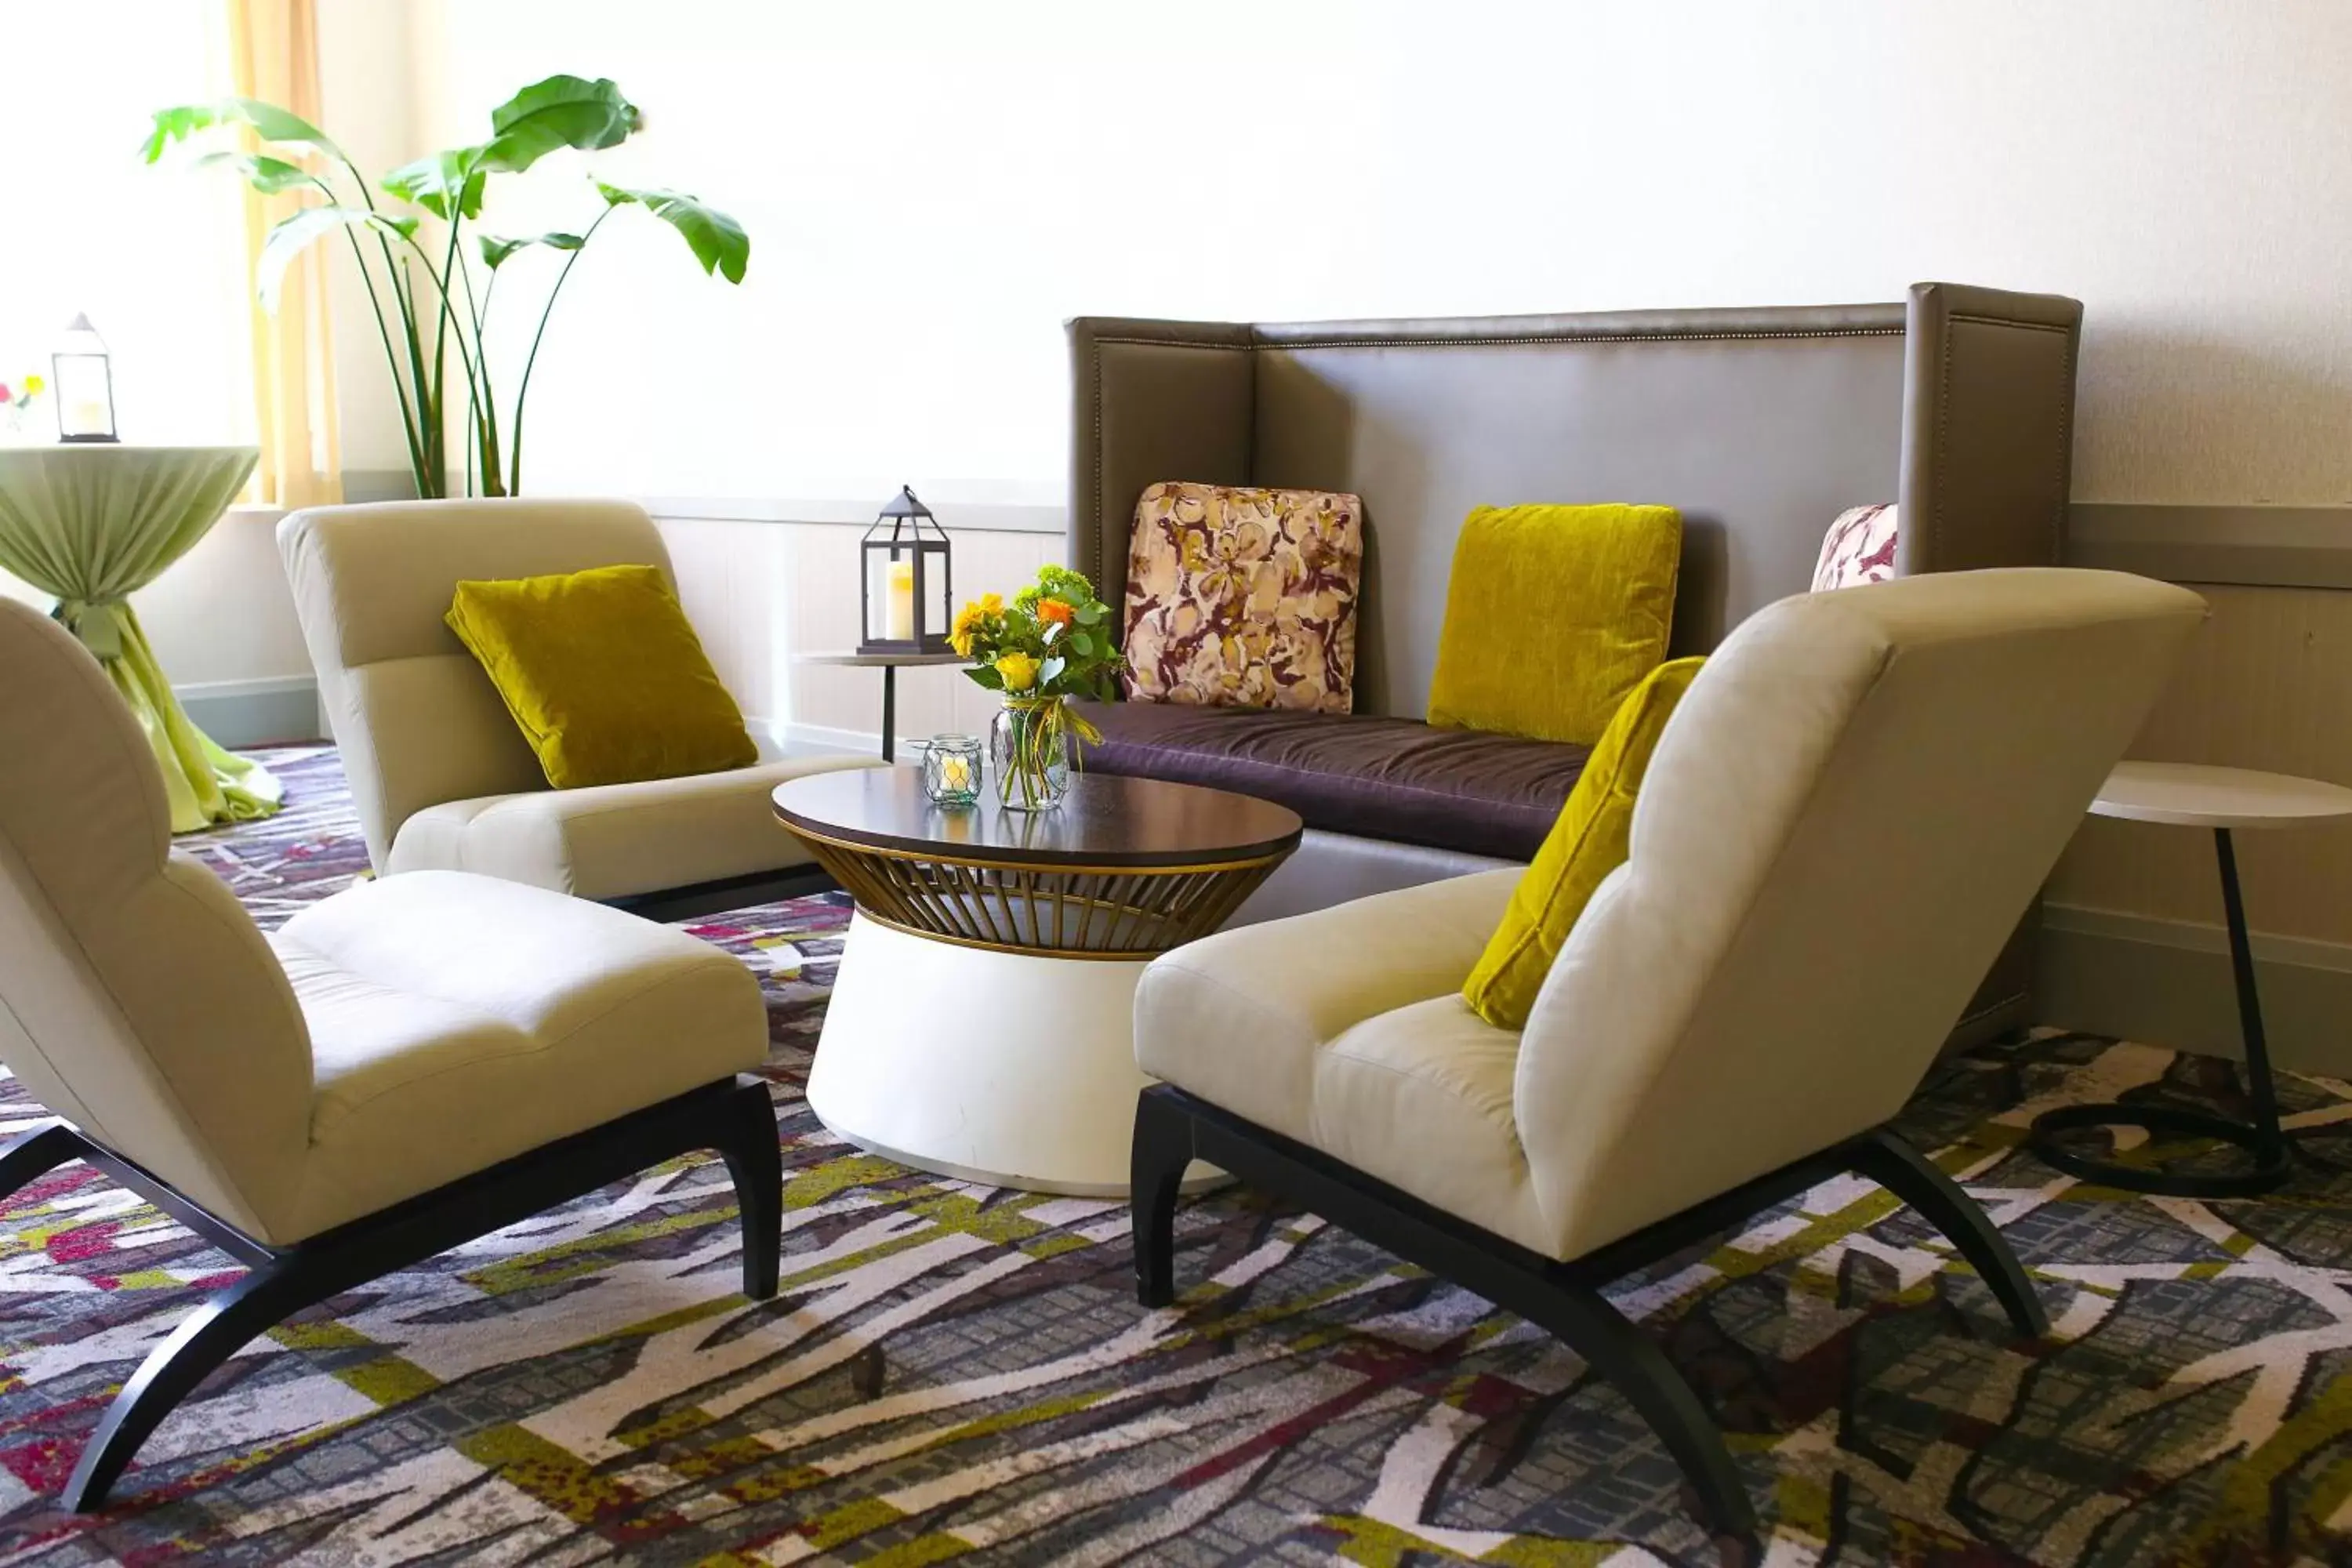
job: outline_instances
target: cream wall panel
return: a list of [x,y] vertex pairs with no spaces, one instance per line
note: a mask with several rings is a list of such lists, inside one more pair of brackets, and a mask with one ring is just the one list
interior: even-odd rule
[[[531,444],[542,488],[647,495],[884,496],[907,480],[930,501],[1062,502],[1066,414],[1062,319],[1079,312],[1269,319],[1887,300],[1920,278],[2065,291],[2088,301],[2075,493],[2097,500],[2332,501],[2352,497],[2352,7],[2335,0],[2011,0],[1565,5],[1538,0],[1201,0],[1177,8],[1060,0],[840,5],[812,0],[338,0],[329,18],[405,9],[419,151],[478,141],[488,108],[551,67],[548,42],[615,77],[647,110],[649,133],[589,162],[614,179],[683,185],[738,214],[754,238],[750,277],[739,290],[706,282],[659,224],[617,218],[574,272],[535,380]],[[595,198],[555,172],[493,184],[489,210],[509,233],[577,225]],[[1223,82],[1239,68],[1250,81],[1343,83],[1339,91],[1255,92],[1244,114],[1150,112],[1146,84]],[[499,285],[518,303],[544,280],[543,256]]]
[[[2137,758],[2242,765],[2352,784],[2352,592],[2200,585],[2214,609],[2211,618],[2132,751]],[[2211,842],[2207,835],[2178,828],[2092,819],[2072,845],[2049,889],[2052,902],[2205,924],[2219,924],[2221,911]],[[2337,943],[2352,943],[2352,826],[2337,825],[2236,835],[2250,921],[2256,931]]]

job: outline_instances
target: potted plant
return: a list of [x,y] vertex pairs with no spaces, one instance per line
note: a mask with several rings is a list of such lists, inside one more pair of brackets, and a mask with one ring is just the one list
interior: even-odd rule
[[[616,146],[643,127],[643,116],[610,79],[556,75],[525,88],[491,112],[491,136],[483,142],[428,155],[391,171],[373,187],[350,157],[318,128],[284,109],[247,98],[159,110],[142,152],[151,164],[181,140],[248,130],[266,151],[220,147],[194,160],[198,165],[226,167],[264,196],[290,192],[313,198],[277,223],[265,240],[256,272],[263,308],[274,310],[287,266],[318,240],[341,235],[362,279],[397,398],[416,493],[432,500],[457,493],[516,494],[521,487],[525,402],[550,316],[573,266],[609,217],[625,208],[646,211],[677,230],[706,273],[740,284],[748,264],[749,239],[736,220],[680,192],[591,182],[601,204],[581,229],[516,237],[482,232],[478,221],[490,175],[520,174],[562,148],[593,151]],[[545,299],[505,416],[483,343],[501,267],[533,247],[567,254]],[[453,456],[448,433],[457,413],[463,414],[462,468]]]
[[1041,810],[1058,805],[1066,793],[1070,769],[1083,763],[1077,747],[1102,740],[1093,725],[1067,707],[1069,698],[1083,696],[1113,699],[1118,657],[1104,626],[1109,612],[1085,576],[1050,564],[1008,605],[992,593],[965,605],[952,622],[950,643],[960,656],[975,660],[966,673],[975,683],[1002,694],[1002,705],[991,727],[990,748],[1001,803],[1013,809]]

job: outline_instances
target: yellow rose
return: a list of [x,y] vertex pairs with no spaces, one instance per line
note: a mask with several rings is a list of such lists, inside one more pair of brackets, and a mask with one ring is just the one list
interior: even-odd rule
[[1009,692],[1025,691],[1034,687],[1041,663],[1036,658],[1018,651],[1008,651],[998,656],[994,665],[1003,679],[1003,689]]
[[45,379],[38,374],[28,374],[23,380],[23,389],[29,396],[37,396],[42,394],[46,387]]

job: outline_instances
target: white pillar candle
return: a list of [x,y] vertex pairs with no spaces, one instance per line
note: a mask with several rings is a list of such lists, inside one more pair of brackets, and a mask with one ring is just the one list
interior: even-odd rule
[[894,561],[888,563],[886,622],[886,637],[891,640],[910,640],[914,635],[914,566],[911,561]]

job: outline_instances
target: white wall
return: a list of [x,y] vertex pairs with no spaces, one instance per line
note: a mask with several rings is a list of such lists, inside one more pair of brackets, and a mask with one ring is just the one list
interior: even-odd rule
[[[1415,0],[1205,0],[1176,8],[1070,0],[903,0],[848,6],[826,0],[415,0],[407,9],[417,133],[433,146],[479,137],[488,106],[551,70],[613,75],[647,111],[650,133],[595,163],[611,176],[692,189],[742,217],[755,239],[751,280],[738,292],[702,279],[675,237],[646,220],[611,228],[574,275],[534,393],[532,487],[676,495],[881,496],[908,479],[933,501],[1060,502],[1065,417],[1063,317],[1089,312],[1274,318],[1889,299],[1922,277],[2071,292],[2089,302],[2076,494],[2101,500],[2327,501],[2352,496],[2352,8],[2328,0],[1972,0],[1958,3],[1422,4]],[[594,198],[551,166],[491,195],[490,214],[519,227],[578,220]],[[341,0],[332,30],[392,0]]]

